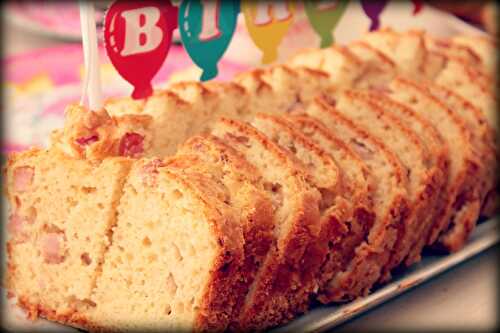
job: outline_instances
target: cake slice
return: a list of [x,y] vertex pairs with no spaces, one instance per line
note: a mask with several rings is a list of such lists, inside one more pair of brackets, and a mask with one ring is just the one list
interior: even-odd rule
[[[449,150],[450,161],[448,182],[442,199],[445,203],[442,208],[440,216],[435,223],[428,238],[428,245],[433,244],[441,234],[445,234],[456,228],[457,232],[462,229],[467,233],[473,229],[478,218],[481,204],[476,173],[479,168],[479,164],[474,154],[469,131],[461,118],[438,99],[427,93],[425,87],[407,79],[397,78],[389,86],[390,92],[388,96],[412,108],[430,121],[436,127],[447,143]],[[456,251],[462,246],[463,242],[451,243],[442,243],[448,251]]]
[[365,240],[356,248],[354,257],[348,265],[347,269],[336,275],[328,284],[317,299],[326,304],[332,301],[347,301],[367,294],[373,285],[381,277],[382,269],[389,261],[399,232],[409,213],[406,172],[396,155],[392,152],[378,139],[374,137],[336,110],[324,100],[318,99],[304,110],[306,114],[321,121],[331,132],[336,134],[354,150],[363,160],[372,172],[375,186],[373,196],[376,218]]
[[408,177],[407,191],[410,205],[409,214],[399,231],[395,245],[392,251],[390,259],[383,269],[381,280],[387,282],[390,278],[390,272],[401,264],[411,251],[413,237],[418,229],[417,224],[422,223],[428,215],[430,206],[435,202],[435,195],[437,191],[435,180],[436,175],[439,171],[429,163],[430,155],[422,141],[416,134],[399,119],[390,112],[386,112],[363,94],[359,94],[354,90],[347,90],[340,93],[329,101],[334,103],[336,111],[367,131],[385,144],[387,148],[397,155],[401,162]]
[[[313,276],[315,280],[313,285],[303,285],[302,288],[311,292],[316,291],[325,279],[325,275],[331,275],[330,271],[323,273],[320,269],[330,251],[341,249],[340,245],[348,235],[353,226],[348,218],[353,205],[341,196],[343,188],[342,175],[336,163],[330,154],[317,145],[314,141],[306,137],[289,122],[282,117],[263,114],[257,114],[251,124],[274,142],[285,149],[305,166],[310,177],[310,182],[321,194],[321,199],[319,207],[320,213],[320,234],[317,240],[308,246],[305,252],[303,265]],[[346,253],[335,253],[335,255],[342,256]],[[348,253],[352,249],[346,249]]]
[[423,248],[426,243],[426,236],[432,227],[439,212],[442,206],[441,193],[443,193],[448,179],[449,165],[448,147],[446,143],[435,127],[423,116],[403,104],[399,103],[383,94],[379,90],[371,91],[361,91],[355,91],[358,96],[366,99],[382,108],[386,114],[391,114],[399,119],[409,128],[418,135],[422,142],[425,146],[428,153],[426,162],[429,163],[429,168],[436,170],[432,182],[435,186],[434,195],[434,199],[431,199],[425,215],[416,225],[417,229],[413,234],[411,250],[405,262],[408,266],[420,260],[420,256]]
[[194,174],[188,179],[172,172],[158,159],[136,161],[127,179],[117,212],[117,222],[113,229],[112,243],[105,256],[102,268],[91,296],[92,304],[74,320],[93,330],[118,331],[177,331],[181,330],[210,331],[224,331],[228,325],[237,299],[239,283],[244,252],[243,232],[235,211],[227,204],[229,197],[224,187],[203,174]]
[[310,243],[317,241],[320,230],[319,210],[320,194],[308,182],[307,173],[296,159],[253,127],[245,123],[223,118],[215,125],[213,133],[242,153],[248,161],[260,171],[267,191],[271,195],[275,211],[275,224],[274,233],[276,241],[269,251],[250,289],[239,317],[234,324],[236,330],[254,330],[263,329],[289,321],[300,311],[303,304],[307,303],[309,296],[308,288],[314,282],[312,274],[303,265],[305,252]]
[[110,158],[98,163],[71,158],[56,150],[43,150],[33,149],[27,151],[10,155],[7,163],[5,185],[11,211],[8,226],[10,237],[7,243],[8,266],[7,273],[7,289],[17,296],[19,305],[27,311],[30,318],[41,316],[48,319],[65,323],[71,321],[74,313],[91,303],[91,294],[107,248],[110,244],[110,233],[116,222],[115,212],[131,162],[123,158]]
[[338,194],[351,204],[345,218],[348,223],[348,232],[340,241],[330,244],[330,250],[320,269],[319,275],[319,291],[324,290],[324,286],[338,273],[345,270],[355,254],[355,250],[367,236],[373,224],[375,218],[372,195],[374,190],[372,175],[368,167],[354,151],[343,141],[317,120],[306,115],[290,115],[285,118],[307,137],[313,140],[319,146],[333,157],[342,173],[342,191]]
[[233,312],[234,316],[238,315],[251,285],[271,245],[274,241],[274,215],[273,208],[269,194],[264,189],[264,185],[259,171],[244,158],[241,154],[218,138],[210,135],[203,137],[197,136],[190,139],[180,147],[176,155],[166,161],[166,166],[190,178],[193,174],[200,173],[211,176],[213,180],[221,182],[226,188],[229,193],[230,204],[238,213],[245,241],[244,250],[244,264],[242,268],[243,279],[238,287],[238,298]]

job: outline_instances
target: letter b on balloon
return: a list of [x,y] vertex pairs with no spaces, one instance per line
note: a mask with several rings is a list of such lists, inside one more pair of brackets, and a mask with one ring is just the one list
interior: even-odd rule
[[153,91],[151,81],[161,67],[168,53],[171,43],[173,31],[176,27],[177,9],[167,0],[147,0],[139,1],[117,0],[110,6],[105,17],[104,32],[106,51],[112,63],[121,76],[135,87],[131,96],[135,99],[147,98]]

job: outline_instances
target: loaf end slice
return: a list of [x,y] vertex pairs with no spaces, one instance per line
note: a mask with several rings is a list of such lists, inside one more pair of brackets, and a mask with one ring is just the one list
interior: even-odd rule
[[71,158],[57,151],[34,149],[11,155],[7,163],[6,174],[6,188],[10,205],[10,216],[8,224],[9,238],[7,245],[8,262],[7,279],[7,288],[18,297],[19,304],[28,311],[30,318],[42,317],[59,322],[70,322],[75,312],[91,303],[91,294],[106,251],[110,243],[110,233],[116,222],[116,211],[122,192],[122,188],[131,163],[128,159],[113,158],[97,163]]

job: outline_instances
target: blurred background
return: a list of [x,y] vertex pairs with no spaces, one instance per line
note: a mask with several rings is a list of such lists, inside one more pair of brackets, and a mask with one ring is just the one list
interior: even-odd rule
[[[64,106],[80,99],[83,66],[78,3],[74,1],[39,1],[7,1],[2,3],[3,34],[2,39],[3,82],[2,86],[4,98],[2,112],[7,126],[2,148],[2,152],[23,149],[32,145],[46,145],[49,132],[54,128],[62,125]],[[418,15],[413,15],[413,4],[409,1],[393,1],[389,2],[381,17],[382,26],[388,26],[402,30],[413,28],[425,29],[437,36],[446,36],[457,33],[488,33],[493,35],[496,31],[496,9],[494,1],[425,1],[421,11]],[[261,53],[248,36],[241,14],[229,47],[220,63],[218,80],[224,80],[251,66],[260,65]],[[153,81],[155,87],[160,88],[178,80],[197,80],[202,72],[192,62],[180,44],[179,35],[175,30],[173,45],[165,62]],[[319,39],[312,29],[299,4],[293,23],[279,47],[279,58],[284,59],[302,47],[318,47]],[[358,2],[353,0],[333,32],[336,43],[346,43],[366,32],[369,26],[369,19],[362,11]],[[101,76],[104,96],[129,96],[132,87],[119,76],[107,57],[101,46]],[[102,41],[103,16],[111,1],[95,1],[98,36]]]

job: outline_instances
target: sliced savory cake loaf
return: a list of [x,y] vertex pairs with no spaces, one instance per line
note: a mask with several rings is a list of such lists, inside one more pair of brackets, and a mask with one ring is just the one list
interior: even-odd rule
[[321,282],[325,280],[321,273],[320,268],[325,260],[329,250],[338,249],[351,228],[350,223],[346,218],[353,206],[341,196],[343,184],[341,172],[330,154],[317,145],[314,141],[306,137],[289,122],[279,116],[257,114],[252,124],[274,142],[286,149],[304,165],[308,172],[311,184],[321,193],[321,199],[319,207],[320,213],[320,235],[316,241],[309,245],[304,254],[303,268],[306,273],[313,274],[315,279],[314,284],[301,286],[303,289],[312,293],[317,290]]
[[396,64],[399,74],[405,76],[420,77],[424,71],[427,50],[426,49],[424,39],[424,32],[415,30],[411,30],[404,33],[397,32],[389,28],[384,28],[364,35],[361,40],[381,52]]
[[345,270],[355,254],[355,249],[364,240],[372,226],[375,218],[372,195],[373,191],[373,181],[371,173],[368,167],[354,151],[343,141],[326,128],[322,123],[315,119],[306,115],[291,115],[286,117],[295,127],[333,157],[342,173],[342,190],[340,195],[351,204],[345,218],[348,228],[348,232],[340,242],[333,242],[329,245],[330,249],[318,275],[320,279],[320,290],[338,273]]
[[244,242],[242,230],[234,211],[224,202],[229,200],[226,190],[217,182],[200,174],[187,178],[169,171],[160,159],[137,160],[128,176],[117,213],[117,222],[113,230],[112,243],[105,256],[101,271],[91,297],[92,304],[76,320],[95,330],[120,331],[174,331],[185,330],[208,331],[223,331],[228,325],[236,300],[237,292],[234,288],[242,277],[240,268],[243,263],[243,250]]
[[253,127],[245,123],[222,118],[214,127],[213,134],[225,141],[243,154],[248,161],[257,167],[262,176],[266,189],[272,198],[275,210],[275,226],[274,230],[276,242],[269,251],[246,298],[244,306],[235,325],[238,330],[246,330],[262,329],[291,320],[303,304],[308,301],[309,293],[302,287],[311,285],[312,273],[303,270],[303,256],[310,243],[316,241],[320,231],[319,209],[320,193],[308,183],[306,170],[294,157]]
[[365,240],[355,250],[355,256],[349,264],[347,269],[336,275],[328,284],[318,298],[322,302],[327,303],[333,301],[346,301],[367,294],[374,283],[380,279],[382,269],[388,262],[397,238],[398,233],[408,214],[407,185],[406,173],[397,156],[386,148],[384,144],[340,113],[322,99],[318,99],[304,110],[306,114],[321,121],[331,131],[340,137],[356,152],[370,168],[375,185],[373,196],[376,219]]
[[385,281],[390,280],[390,271],[400,265],[412,249],[412,243],[413,237],[418,228],[417,224],[422,223],[429,213],[429,208],[435,201],[435,194],[438,190],[434,181],[439,170],[429,162],[430,155],[421,139],[397,117],[390,113],[385,111],[362,94],[357,94],[355,90],[347,90],[338,94],[335,99],[330,101],[334,103],[336,111],[340,113],[361,127],[384,143],[386,147],[396,154],[400,160],[408,177],[408,198],[410,202],[409,214],[400,229],[389,262],[385,265],[381,279]]
[[331,83],[337,86],[350,86],[355,82],[359,81],[365,70],[365,66],[363,62],[346,47],[338,46],[333,46],[322,50],[314,49],[306,50],[299,53],[294,56],[287,61],[286,64],[292,67],[304,67],[322,71],[330,74]]
[[241,154],[218,138],[210,135],[203,137],[197,136],[190,139],[180,147],[176,155],[172,158],[165,161],[167,167],[173,168],[189,177],[194,173],[200,173],[211,176],[214,180],[222,182],[229,192],[230,205],[237,211],[239,215],[245,241],[244,250],[245,260],[242,269],[243,278],[239,287],[242,291],[238,293],[238,299],[233,314],[238,315],[250,286],[274,239],[273,227],[274,229],[273,207],[270,196],[264,191],[262,177],[259,171],[244,158]]
[[7,244],[8,265],[7,274],[7,289],[17,296],[20,305],[27,310],[32,319],[40,315],[51,320],[63,322],[70,321],[74,313],[87,304],[91,304],[91,291],[103,260],[104,254],[110,243],[109,235],[116,222],[115,212],[119,201],[124,181],[130,166],[130,160],[119,158],[110,158],[98,163],[71,158],[55,150],[33,150],[12,154],[8,159],[5,179],[8,199],[11,206],[11,213],[7,227],[10,238]]
[[[428,238],[428,244],[433,244],[441,234],[453,233],[454,228],[457,232],[473,230],[478,217],[481,205],[477,177],[477,171],[480,166],[474,153],[470,138],[470,134],[463,120],[454,112],[438,99],[427,93],[425,87],[407,79],[397,78],[389,86],[390,92],[388,96],[412,108],[433,123],[448,144],[450,160],[449,178],[446,189],[443,193],[444,204],[440,216],[436,221]],[[451,251],[459,249],[463,243],[453,243],[441,244]]]
[[355,93],[360,97],[365,98],[382,108],[385,112],[397,117],[408,127],[419,136],[429,153],[427,161],[430,168],[434,168],[436,172],[432,181],[435,185],[434,198],[430,200],[431,204],[427,208],[426,216],[417,223],[413,238],[411,250],[404,264],[408,266],[420,260],[420,256],[423,248],[426,243],[426,236],[433,224],[441,207],[440,193],[444,190],[448,178],[449,166],[448,148],[446,143],[435,127],[423,116],[403,104],[399,103],[383,94],[379,90],[373,91],[363,91],[359,90]]

